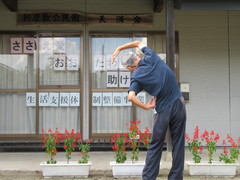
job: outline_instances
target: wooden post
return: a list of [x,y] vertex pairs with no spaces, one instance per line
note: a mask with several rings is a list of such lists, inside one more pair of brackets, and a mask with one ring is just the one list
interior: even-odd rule
[[[174,73],[175,65],[175,25],[174,4],[174,0],[165,0],[165,5],[166,29],[166,60],[168,65],[173,71]],[[166,161],[171,161],[172,159],[172,148],[171,137],[169,129],[168,129],[166,137],[167,144],[167,148]]]

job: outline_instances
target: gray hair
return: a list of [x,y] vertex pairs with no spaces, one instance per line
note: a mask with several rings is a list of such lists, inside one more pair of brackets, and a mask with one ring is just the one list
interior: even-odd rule
[[123,54],[121,58],[121,64],[126,68],[128,66],[135,66],[134,63],[134,62],[138,57],[135,53],[131,52],[130,52]]

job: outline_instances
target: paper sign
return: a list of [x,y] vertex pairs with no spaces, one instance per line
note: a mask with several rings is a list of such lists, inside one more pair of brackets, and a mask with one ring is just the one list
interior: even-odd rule
[[36,106],[36,93],[31,92],[33,93],[27,92],[26,95],[26,106]]
[[102,106],[102,93],[101,93],[96,92],[92,94],[92,106]]
[[107,68],[105,66],[105,62],[104,58],[106,58],[102,55],[95,55],[94,58],[93,63],[94,61],[93,67],[94,65],[94,71],[103,71]]
[[54,70],[65,70],[65,55],[62,55],[54,54]]
[[65,53],[65,38],[54,38],[53,42],[54,52],[55,53]]
[[102,98],[103,104],[102,102],[103,106],[112,106],[112,93],[102,93]]
[[69,55],[66,57],[67,61],[67,70],[78,70],[79,68],[79,61],[80,63],[79,55]]
[[112,55],[106,55],[106,69],[109,70],[117,70],[118,68],[118,62],[116,59],[113,64],[111,63],[112,59]]
[[107,74],[107,87],[118,87],[118,72],[116,71],[108,71]]
[[33,38],[23,38],[23,52],[26,53],[33,54],[33,53],[35,49],[35,39]]
[[70,93],[70,106],[80,106],[80,93]]
[[12,54],[17,53],[22,53],[22,38],[11,38],[11,52]]
[[125,106],[132,106],[132,102],[128,100],[128,93],[127,92],[123,92],[122,95],[122,105]]
[[49,94],[47,93],[39,93],[39,106],[48,106]]
[[69,106],[70,102],[69,95],[69,93],[60,93],[59,105],[64,107],[65,106]]
[[126,72],[122,71],[124,72],[119,72],[119,87],[129,87],[130,86],[131,76],[131,72]]
[[48,101],[48,106],[53,106],[57,107],[59,103],[59,93],[49,93],[49,101],[48,99],[49,103]]
[[113,97],[112,95],[113,99],[112,102],[113,100],[113,106],[122,106],[122,93],[113,93]]
[[143,103],[146,104],[146,93],[145,92],[141,92],[137,94],[137,98]]

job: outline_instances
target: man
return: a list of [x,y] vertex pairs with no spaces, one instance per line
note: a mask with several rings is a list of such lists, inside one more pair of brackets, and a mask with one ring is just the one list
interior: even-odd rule
[[[138,47],[144,54],[143,58],[131,52],[123,55],[121,59],[122,65],[127,69],[133,71],[131,79],[131,84],[129,90],[128,99],[136,105],[146,110],[150,109],[155,107],[157,113],[154,118],[154,125],[152,135],[152,137],[147,154],[145,167],[144,167],[142,176],[144,180],[155,180],[159,173],[159,168],[165,136],[169,126],[173,146],[172,155],[173,158],[171,171],[168,176],[169,180],[183,180],[184,158],[185,132],[186,116],[185,105],[174,74],[170,68],[160,59],[156,53],[139,41],[134,41],[118,47],[113,54],[112,63],[113,63],[121,50]],[[144,90],[154,97],[147,104],[143,104],[136,96],[141,90]]]

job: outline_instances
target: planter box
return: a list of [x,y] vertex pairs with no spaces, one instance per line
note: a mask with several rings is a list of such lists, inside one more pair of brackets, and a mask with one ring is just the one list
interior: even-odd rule
[[214,162],[211,164],[210,164],[207,162],[196,163],[192,162],[186,162],[188,166],[189,170],[189,174],[195,176],[212,176],[233,177],[236,175],[236,171],[237,167],[239,164],[237,163],[231,164],[227,164],[220,162]]
[[43,175],[45,178],[48,177],[62,176],[73,177],[88,177],[89,173],[90,165],[91,167],[91,162],[89,162],[85,164],[80,164],[76,161],[70,161],[68,165],[67,162],[59,161],[55,164],[48,164],[45,162],[40,163],[40,165],[42,168]]
[[110,164],[112,167],[113,176],[116,178],[120,178],[135,177],[140,177],[142,176],[142,172],[145,164],[145,161],[140,161],[133,163],[131,162],[133,161],[127,161],[124,163],[116,163],[115,161],[111,161]]

